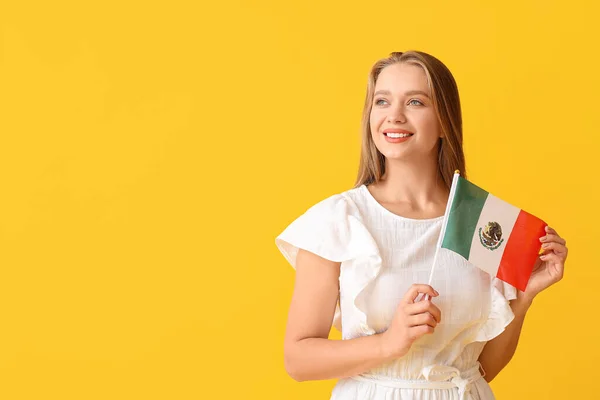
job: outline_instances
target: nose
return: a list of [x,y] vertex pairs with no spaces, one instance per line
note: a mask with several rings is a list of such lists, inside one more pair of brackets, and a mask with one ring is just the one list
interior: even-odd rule
[[403,111],[404,111],[401,107],[397,107],[393,108],[390,107],[390,113],[387,118],[387,122],[391,124],[396,123],[404,123],[406,122],[406,118]]
[[406,122],[406,118],[401,114],[399,114],[397,115],[388,117],[388,122],[389,124],[400,123],[404,123]]

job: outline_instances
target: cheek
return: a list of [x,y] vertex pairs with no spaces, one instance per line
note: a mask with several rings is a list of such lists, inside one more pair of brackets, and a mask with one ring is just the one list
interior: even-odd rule
[[427,114],[420,117],[419,122],[418,122],[423,132],[428,132],[432,136],[439,136],[439,126],[436,115]]
[[369,119],[369,123],[371,130],[372,133],[376,131],[377,127],[375,115],[372,113],[371,112]]
[[372,130],[378,129],[377,128],[381,123],[382,118],[381,117],[376,111],[372,111],[370,114],[369,122]]

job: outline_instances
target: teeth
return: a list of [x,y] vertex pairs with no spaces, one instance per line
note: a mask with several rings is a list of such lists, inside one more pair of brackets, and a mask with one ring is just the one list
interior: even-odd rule
[[396,138],[407,137],[411,135],[412,134],[396,133],[392,133],[390,132],[385,134],[389,137]]

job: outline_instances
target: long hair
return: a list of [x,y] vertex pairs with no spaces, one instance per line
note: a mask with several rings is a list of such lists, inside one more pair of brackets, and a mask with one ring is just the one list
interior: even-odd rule
[[366,95],[361,124],[361,149],[359,169],[354,188],[364,184],[378,183],[385,172],[386,165],[385,157],[377,148],[372,138],[370,126],[370,117],[376,81],[383,68],[396,63],[407,63],[419,66],[424,70],[432,97],[435,111],[443,134],[439,141],[438,150],[438,172],[449,190],[455,170],[459,170],[463,178],[467,177],[463,147],[462,122],[461,110],[458,89],[454,78],[450,71],[441,61],[429,54],[418,51],[408,51],[404,52],[392,52],[389,57],[377,61],[373,66],[369,74]]

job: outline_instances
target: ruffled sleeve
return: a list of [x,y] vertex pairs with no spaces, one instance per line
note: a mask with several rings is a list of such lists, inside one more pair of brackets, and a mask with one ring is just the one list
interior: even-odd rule
[[342,262],[352,259],[365,250],[367,244],[357,239],[353,229],[353,223],[347,200],[342,194],[335,194],[316,204],[311,207],[289,225],[276,238],[276,245],[281,252],[294,269],[296,268],[296,257],[300,248],[307,250],[331,261]]
[[517,289],[511,285],[495,277],[491,281],[491,305],[489,314],[487,319],[482,326],[477,335],[475,341],[489,341],[502,333],[515,317],[510,306],[509,301],[517,298]]
[[[357,281],[351,295],[355,297],[354,303],[360,314],[365,333],[374,333],[366,324],[365,304],[356,302],[363,299],[355,299],[375,277],[381,268],[381,259],[376,243],[364,224],[362,218],[354,202],[342,193],[331,196],[312,206],[285,228],[275,239],[276,246],[295,270],[297,254],[300,248],[307,250],[324,258],[332,261],[341,262],[351,261],[361,266],[356,274]],[[341,314],[338,300],[333,325],[341,332]]]

